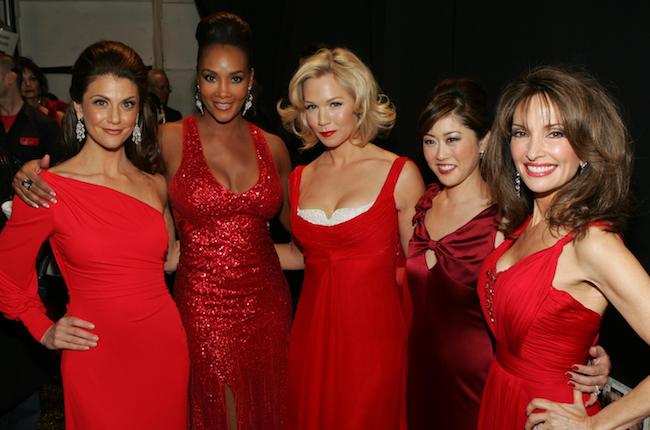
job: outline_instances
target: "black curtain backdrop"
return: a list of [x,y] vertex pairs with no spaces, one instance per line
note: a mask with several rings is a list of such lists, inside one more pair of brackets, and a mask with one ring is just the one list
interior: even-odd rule
[[[398,122],[390,137],[379,144],[416,161],[428,182],[434,179],[423,161],[419,139],[415,130],[418,112],[434,84],[441,78],[462,76],[471,77],[483,85],[494,103],[505,83],[530,67],[545,64],[563,64],[583,67],[598,77],[619,101],[635,145],[635,168],[633,181],[636,208],[624,238],[628,246],[650,272],[650,205],[647,189],[650,184],[650,170],[646,166],[650,159],[647,101],[650,95],[649,75],[644,60],[650,50],[650,31],[648,7],[645,2],[627,1],[612,2],[596,1],[497,2],[458,0],[417,2],[413,0],[343,1],[313,2],[284,0],[258,2],[194,0],[201,15],[222,10],[234,12],[250,23],[254,31],[256,79],[258,86],[258,122],[265,128],[282,136],[294,155],[294,163],[307,162],[314,154],[300,154],[296,150],[299,143],[282,131],[274,104],[286,94],[288,82],[301,57],[321,46],[344,46],[356,52],[372,69],[383,90],[397,106]],[[606,312],[600,341],[612,356],[613,366],[612,376],[633,387],[647,374],[650,350],[613,308]]]

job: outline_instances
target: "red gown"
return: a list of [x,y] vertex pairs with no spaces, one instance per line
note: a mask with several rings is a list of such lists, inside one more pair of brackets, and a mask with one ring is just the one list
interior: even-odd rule
[[[486,208],[457,230],[435,241],[430,238],[424,222],[426,212],[432,207],[432,200],[440,191],[439,186],[435,184],[428,188],[416,207],[416,214],[414,218],[414,234],[410,242],[406,268],[409,287],[413,301],[413,318],[409,340],[409,366],[407,399],[410,430],[451,429],[476,430],[480,401],[483,388],[493,354],[493,347],[476,292],[476,283],[481,265],[489,253],[493,251],[497,229],[495,219],[497,212],[496,206]],[[429,248],[434,252],[437,262],[430,270],[427,266],[424,254]]]
[[141,201],[111,188],[44,172],[42,176],[57,192],[58,203],[49,209],[34,209],[15,198],[12,217],[0,236],[0,310],[11,318],[21,319],[36,340],[40,340],[51,324],[38,297],[34,264],[39,247],[48,237],[69,291],[67,314],[93,323],[96,328],[91,331],[100,337],[97,346],[87,351],[63,350],[61,363],[64,393],[66,430],[91,430],[128,429],[132,430],[187,429],[187,395],[189,364],[186,338],[178,312],[164,282],[163,262],[167,250],[168,238],[161,212]]
[[286,426],[287,360],[291,307],[288,287],[269,233],[268,222],[278,211],[282,203],[282,189],[279,176],[261,130],[250,123],[250,135],[256,151],[259,169],[258,182],[247,191],[237,194],[222,186],[215,178],[205,160],[195,116],[184,119],[182,161],[168,188],[181,243],[181,258],[175,281],[175,295],[188,336],[191,365],[190,397],[192,429],[227,429],[224,391],[227,386],[233,392],[239,429],[282,429]]
[[[565,373],[576,363],[586,363],[590,346],[594,345],[597,339],[601,318],[599,314],[585,307],[566,292],[554,288],[552,284],[559,257],[565,245],[573,239],[572,233],[561,238],[554,245],[536,252],[522,259],[506,270],[496,273],[497,262],[516,240],[516,236],[525,228],[526,222],[517,232],[514,239],[507,240],[487,258],[480,272],[477,288],[485,318],[497,341],[495,357],[492,362],[484,390],[480,410],[479,429],[499,430],[506,429],[523,429],[526,421],[526,407],[533,398],[543,398],[562,403],[573,403],[573,393]],[[598,404],[586,409],[589,415],[595,414],[600,408]],[[584,401],[590,396],[584,393]]]
[[292,331],[289,356],[290,428],[297,430],[395,430],[406,429],[405,391],[407,331],[401,300],[402,295],[396,283],[396,266],[399,248],[397,212],[393,196],[395,185],[406,159],[400,157],[393,164],[377,199],[369,210],[345,222],[330,227],[310,223],[297,215],[303,166],[298,167],[290,177],[292,224],[293,235],[305,256],[304,282]]

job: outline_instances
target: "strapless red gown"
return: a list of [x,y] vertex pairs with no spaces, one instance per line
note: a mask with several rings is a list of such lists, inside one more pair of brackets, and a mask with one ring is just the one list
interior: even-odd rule
[[182,430],[187,429],[187,395],[189,362],[186,338],[178,312],[164,282],[163,264],[169,241],[161,212],[141,201],[111,188],[64,177],[45,171],[41,175],[57,193],[58,203],[49,209],[33,209],[16,197],[12,217],[0,236],[0,310],[12,318],[20,318],[38,341],[51,324],[38,295],[35,268],[36,255],[43,241],[49,237],[58,264],[69,291],[67,314],[92,322],[99,339],[98,345],[87,351],[63,350],[61,367],[64,393],[66,430],[155,430],[159,429]]
[[397,212],[393,196],[395,185],[406,159],[401,157],[394,162],[378,197],[369,210],[345,222],[330,227],[310,223],[297,215],[303,166],[298,167],[290,177],[292,224],[293,235],[305,256],[304,282],[292,331],[289,365],[290,407],[290,428],[297,430],[398,430],[406,428],[405,395],[407,329],[401,301],[402,295],[396,281],[396,267],[399,249]]
[[[543,398],[564,403],[573,403],[573,393],[565,373],[576,363],[586,363],[590,346],[594,345],[597,339],[601,318],[599,314],[585,307],[566,292],[554,288],[552,284],[559,257],[565,245],[573,239],[572,233],[563,237],[552,246],[531,254],[504,271],[496,273],[496,263],[513,243],[517,236],[525,227],[525,222],[513,239],[507,240],[487,258],[480,272],[477,289],[485,317],[497,341],[495,357],[492,362],[484,390],[480,410],[479,429],[499,430],[524,428],[527,404],[534,398]],[[600,408],[598,404],[587,409],[589,415],[595,414]],[[588,399],[589,394],[584,394],[584,401]]]
[[190,398],[192,429],[227,429],[224,389],[226,385],[233,392],[239,429],[283,429],[286,425],[288,340],[291,314],[289,291],[269,231],[268,222],[278,211],[282,203],[282,189],[279,176],[261,130],[249,124],[250,135],[257,154],[259,177],[257,183],[247,191],[237,194],[222,186],[214,177],[206,162],[196,123],[196,117],[191,116],[183,120],[183,159],[169,186],[170,197],[181,244],[181,258],[175,281],[175,296],[188,336],[191,364]]
[[[438,184],[433,184],[427,190],[417,205],[414,220],[414,233],[409,245],[409,251],[406,266],[408,284],[413,301],[413,318],[409,340],[409,366],[407,398],[409,430],[447,429],[452,430],[476,430],[481,396],[493,354],[492,343],[476,292],[476,283],[481,265],[489,253],[493,251],[497,229],[495,219],[497,212],[496,206],[488,207],[460,228],[436,241],[430,238],[424,222],[425,215],[432,205],[432,200],[440,191]],[[436,265],[428,269],[424,254],[429,248],[434,252],[437,260]]]

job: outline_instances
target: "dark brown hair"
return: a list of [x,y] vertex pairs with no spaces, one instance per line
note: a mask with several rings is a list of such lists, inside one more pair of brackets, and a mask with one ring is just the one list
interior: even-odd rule
[[20,89],[23,77],[22,74],[26,69],[31,71],[34,75],[38,83],[39,87],[39,97],[41,97],[48,93],[49,89],[47,79],[45,75],[42,71],[39,66],[34,63],[34,61],[29,58],[25,57],[17,57],[15,61],[16,63],[16,68],[18,69],[17,82]]
[[477,83],[471,80],[462,78],[443,79],[436,85],[418,118],[418,132],[421,137],[428,133],[439,120],[451,114],[459,118],[463,124],[474,132],[479,140],[485,137],[490,128],[490,121],[486,93]]
[[578,158],[588,164],[556,193],[547,215],[549,226],[555,230],[575,230],[577,238],[583,237],[590,222],[603,221],[608,225],[607,230],[617,232],[621,230],[629,209],[629,186],[632,164],[631,146],[629,136],[616,104],[606,90],[591,76],[585,72],[553,66],[543,66],[532,70],[507,85],[499,100],[482,170],[501,211],[501,228],[508,237],[532,212],[533,195],[521,182],[521,198],[514,188],[515,167],[510,152],[511,129],[515,110],[520,106],[525,108],[533,96],[540,96],[543,102],[555,109],[562,123],[566,137]]
[[[142,131],[142,142],[137,146],[130,137],[125,143],[125,151],[128,158],[137,168],[149,173],[162,173],[164,169],[157,141],[157,118],[153,113],[147,97],[147,71],[139,55],[130,47],[120,42],[110,41],[100,41],[89,46],[81,54],[73,66],[70,90],[70,98],[80,104],[90,83],[100,76],[107,75],[128,79],[136,84],[139,97],[139,121]],[[70,103],[62,121],[63,137],[63,160],[67,159],[77,154],[82,148],[85,141],[79,142],[76,138],[75,130],[77,122],[77,117],[72,103]]]

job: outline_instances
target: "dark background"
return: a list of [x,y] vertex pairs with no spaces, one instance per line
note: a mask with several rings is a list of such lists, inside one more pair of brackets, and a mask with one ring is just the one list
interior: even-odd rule
[[[463,76],[474,78],[484,86],[493,103],[506,82],[532,66],[551,63],[581,66],[597,76],[619,102],[635,144],[634,194],[637,201],[634,216],[625,232],[625,241],[646,269],[650,271],[650,206],[647,189],[650,184],[650,170],[647,165],[650,158],[647,103],[650,95],[648,70],[645,66],[650,49],[650,28],[648,8],[643,1],[549,1],[545,2],[429,1],[308,1],[277,0],[264,2],[218,1],[195,0],[200,15],[221,10],[228,10],[238,14],[252,25],[256,46],[256,78],[260,87],[258,113],[260,125],[283,136],[294,155],[295,162],[304,162],[311,154],[297,154],[297,142],[281,130],[273,103],[286,95],[287,85],[300,57],[320,46],[344,46],[356,52],[372,69],[383,90],[397,106],[398,122],[389,139],[383,143],[386,148],[416,160],[428,183],[434,178],[424,164],[416,128],[417,115],[430,90],[437,81],[446,77]],[[611,355],[614,366],[612,376],[631,386],[647,375],[650,349],[629,327],[613,308],[606,313],[600,341]]]

